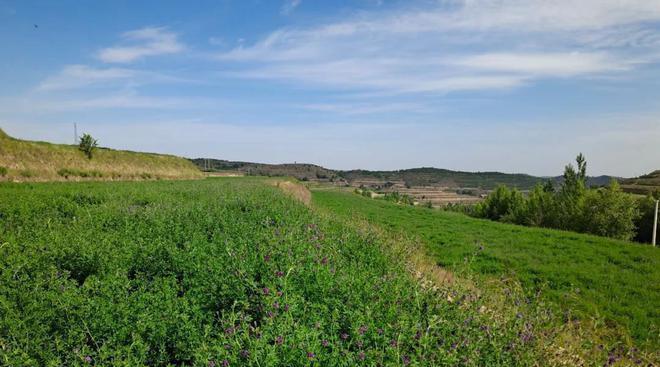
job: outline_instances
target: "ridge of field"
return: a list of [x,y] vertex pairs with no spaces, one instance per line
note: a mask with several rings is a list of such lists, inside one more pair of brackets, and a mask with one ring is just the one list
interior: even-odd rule
[[525,301],[510,312],[491,317],[489,304],[458,289],[451,290],[456,302],[447,301],[448,294],[424,285],[412,276],[405,262],[406,249],[368,229],[345,226],[344,221],[314,211],[260,178],[236,178],[187,181],[0,184],[0,364],[10,366],[181,366],[528,366],[537,364],[537,323],[524,314]]
[[657,308],[660,303],[660,252],[651,246],[556,230],[517,226],[473,218],[457,213],[400,205],[380,200],[374,200],[346,192],[325,189],[313,191],[313,204],[346,218],[363,218],[386,229],[418,237],[439,265],[451,269],[462,264],[469,258],[471,269],[487,278],[511,275],[520,281],[530,294],[539,293],[565,315],[574,315],[587,320],[604,320],[606,325],[622,330],[633,338],[636,344],[656,352],[660,351],[660,313]]
[[[305,181],[329,182],[339,185],[348,185],[357,187],[361,185],[370,185],[383,186],[393,182],[400,182],[404,185],[410,187],[430,186],[446,188],[472,188],[490,190],[499,185],[505,185],[524,190],[532,189],[536,184],[551,180],[558,186],[564,178],[560,176],[552,177],[538,177],[525,174],[516,174],[496,172],[466,172],[428,167],[386,171],[352,170],[335,170],[312,164],[302,163],[270,164],[200,158],[190,160],[202,170],[210,172],[223,171],[235,171],[249,175],[272,176],[289,176]],[[602,186],[607,184],[613,179],[620,178],[609,176],[588,177],[587,186]]]
[[639,194],[644,195],[650,194],[654,192],[660,192],[660,170],[656,170],[651,173],[634,178],[626,179],[621,181],[621,186],[625,191]]
[[0,129],[0,166],[2,170],[0,174],[0,180],[19,181],[52,181],[75,180],[135,180],[158,179],[185,179],[202,178],[203,175],[196,166],[186,159],[176,156],[151,153],[146,153],[100,148],[95,149],[92,159],[88,159],[76,146],[23,140],[12,138]]

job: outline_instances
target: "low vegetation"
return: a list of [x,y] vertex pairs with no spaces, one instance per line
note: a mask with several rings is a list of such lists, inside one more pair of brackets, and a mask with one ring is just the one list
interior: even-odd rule
[[[0,176],[3,180],[20,181],[88,180],[130,180],[153,179],[181,179],[202,178],[202,174],[192,163],[183,158],[167,155],[121,151],[104,148],[94,148],[90,145],[89,155],[81,150],[79,146],[27,141],[11,138],[0,130],[0,167],[5,167],[0,172]],[[88,158],[93,155],[93,159]]]
[[392,204],[382,200],[372,200],[350,193],[331,190],[318,190],[313,192],[314,205],[351,220],[363,218],[394,233],[401,233],[418,238],[438,264],[449,269],[456,269],[469,261],[471,270],[487,279],[513,278],[520,281],[529,296],[538,294],[554,309],[558,324],[577,318],[585,328],[594,323],[616,335],[601,341],[595,337],[584,347],[612,349],[625,344],[631,350],[630,337],[634,344],[656,353],[660,350],[660,315],[657,310],[660,299],[660,252],[650,246],[593,236],[549,229],[531,228],[474,218],[458,213]]
[[537,319],[528,317],[527,304],[516,296],[507,302],[520,305],[510,313],[491,314],[493,305],[457,288],[449,292],[416,280],[408,270],[406,248],[367,228],[349,227],[339,220],[316,213],[277,189],[254,179],[211,179],[192,181],[0,184],[0,364],[10,366],[83,366],[87,365],[154,366],[408,366],[431,365],[500,366],[531,365],[539,361]]

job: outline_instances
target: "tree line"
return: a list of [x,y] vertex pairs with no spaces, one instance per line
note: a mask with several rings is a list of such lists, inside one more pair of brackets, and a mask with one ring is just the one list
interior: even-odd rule
[[460,208],[469,214],[477,217],[523,225],[567,230],[626,240],[634,240],[640,242],[650,242],[653,223],[654,200],[660,197],[660,191],[643,198],[637,198],[622,191],[617,181],[613,179],[608,186],[596,188],[587,188],[587,162],[583,155],[579,154],[576,159],[576,166],[570,164],[565,167],[562,184],[557,188],[551,181],[537,185],[527,196],[516,189],[510,189],[505,186],[499,186],[480,203],[469,209]]

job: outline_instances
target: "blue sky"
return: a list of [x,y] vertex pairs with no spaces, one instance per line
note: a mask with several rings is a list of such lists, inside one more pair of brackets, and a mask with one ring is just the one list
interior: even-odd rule
[[588,157],[590,173],[635,176],[660,168],[660,0],[412,0],[406,1],[366,0],[322,1],[318,0],[166,1],[0,1],[0,127],[15,137],[58,142],[73,141],[73,122],[108,147],[202,157],[267,162],[310,162],[333,168],[394,169],[427,166],[476,171],[492,170],[548,175],[558,174],[581,151]]

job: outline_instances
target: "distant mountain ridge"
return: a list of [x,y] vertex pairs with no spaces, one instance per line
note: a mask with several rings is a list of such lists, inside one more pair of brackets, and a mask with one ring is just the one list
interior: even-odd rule
[[[499,185],[505,185],[523,190],[529,190],[539,183],[543,183],[549,180],[558,185],[563,181],[563,176],[549,177],[541,177],[518,173],[486,172],[468,172],[426,167],[387,171],[353,170],[334,170],[308,163],[269,164],[249,162],[220,160],[216,159],[197,158],[190,160],[202,170],[211,172],[224,171],[237,171],[249,175],[278,176],[290,176],[301,180],[338,182],[353,185],[360,182],[402,182],[409,186],[441,186],[453,188],[469,188],[492,189]],[[620,177],[604,176],[589,177],[587,182],[588,186],[602,186],[607,184],[613,179],[620,180]]]

